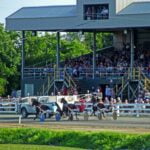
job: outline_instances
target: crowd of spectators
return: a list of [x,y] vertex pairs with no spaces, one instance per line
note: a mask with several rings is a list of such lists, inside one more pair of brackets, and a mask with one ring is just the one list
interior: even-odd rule
[[[96,103],[100,100],[101,100],[106,104],[107,104],[114,103],[112,104],[121,103],[126,103],[124,104],[133,103],[146,103],[150,104],[150,93],[149,91],[145,89],[146,90],[141,90],[138,94],[138,95],[137,99],[133,99],[132,101],[127,99],[122,100],[121,98],[117,96],[113,88],[107,85],[105,86],[107,87],[103,88],[100,86],[99,85],[96,89],[93,85],[91,88],[92,89],[87,90],[87,94],[88,96],[84,99],[87,101],[93,101],[91,102]],[[78,95],[80,96],[78,92],[77,88],[66,88],[64,85],[60,92],[57,93],[57,95],[66,95],[64,96],[71,95]]]
[[[96,71],[95,69],[96,74],[110,74],[114,73],[120,75],[123,73],[126,73],[128,68],[130,67],[130,48],[126,46],[123,50],[115,50],[109,51],[97,52],[96,57]],[[89,74],[88,75],[92,74],[92,54],[88,54],[90,55],[85,55],[78,58],[67,60],[65,62],[65,66],[68,70],[70,74],[71,74],[75,77],[77,77],[81,76],[85,74]],[[139,50],[135,50],[134,60],[134,67],[138,67],[150,76],[150,53],[149,51]]]
[[[106,49],[101,51],[97,51],[95,61],[96,66],[95,67],[95,72],[96,76],[110,76],[114,75],[117,76],[121,76],[128,73],[128,70],[130,66],[130,54],[131,56],[130,50],[130,46],[126,44],[122,50],[114,49],[115,48],[110,49]],[[87,54],[79,57],[77,58],[69,59],[62,62],[60,67],[64,68],[65,67],[70,75],[74,76],[75,77],[92,77],[93,71],[93,57],[92,52],[91,54]],[[142,48],[138,48],[140,49],[135,49],[134,58],[134,67],[139,68],[148,76],[150,77],[150,51],[146,50],[142,50]],[[54,65],[50,64],[51,65],[47,65],[47,67],[37,68],[33,68],[25,70],[25,75],[27,75],[27,76],[31,74],[36,76],[37,75],[44,76],[48,73],[53,73],[54,69],[53,70]]]
[[90,93],[89,91],[86,97],[85,95],[85,101],[95,103],[99,103],[97,102],[101,101],[105,104],[127,104],[131,103],[146,104],[150,104],[150,92],[148,91],[146,91],[144,92],[142,97],[138,97],[138,98],[131,101],[127,99],[123,100],[122,101],[121,97],[116,97],[113,93],[113,89],[111,89],[111,88],[107,86],[104,92],[103,92],[101,88],[99,86],[95,91],[94,89],[94,93],[91,89]]

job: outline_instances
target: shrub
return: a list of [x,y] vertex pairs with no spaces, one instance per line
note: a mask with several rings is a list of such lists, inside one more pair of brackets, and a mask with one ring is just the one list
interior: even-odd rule
[[25,128],[20,128],[10,129],[6,128],[4,129],[0,129],[0,144],[26,144],[47,145],[63,146],[74,147],[78,147],[88,149],[115,150],[125,149],[138,150],[149,150],[150,148],[150,134],[139,134],[141,135],[135,134],[120,133],[110,132],[91,132],[71,131],[54,131],[46,129]]

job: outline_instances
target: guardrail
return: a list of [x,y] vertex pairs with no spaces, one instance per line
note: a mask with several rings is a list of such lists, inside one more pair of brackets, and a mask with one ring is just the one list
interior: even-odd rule
[[14,114],[18,112],[19,110],[19,106],[18,102],[0,102],[0,114]]
[[129,116],[137,116],[137,117],[145,115],[143,116],[147,115],[150,116],[150,104],[140,104],[136,103],[138,104],[118,104],[114,105],[114,110],[118,111],[117,112],[117,115],[120,116],[128,115]]
[[[143,116],[150,116],[150,104],[139,104],[132,103],[128,104],[114,104],[110,106],[114,109],[112,110],[117,112],[117,116],[134,116],[138,117]],[[86,111],[93,112],[93,104],[91,103],[79,103],[81,102],[75,104],[76,106],[85,105],[85,107]],[[108,105],[109,107],[110,105],[110,104],[104,104],[105,106],[106,109]],[[79,110],[77,109],[73,110],[76,112]],[[112,114],[112,112],[108,112],[108,114]],[[98,104],[94,104],[95,106]]]
[[[137,103],[128,103],[130,104],[118,103],[120,104],[116,103],[118,104],[111,104],[113,105],[108,104],[104,104],[106,109],[108,107],[106,106],[111,106],[113,109],[113,111],[116,111],[118,116],[137,116],[135,117],[144,116],[150,116],[150,104],[148,103],[141,103],[143,104]],[[18,101],[14,102],[0,102],[0,114],[14,114],[20,112],[19,109],[21,103],[18,103]],[[74,100],[74,102],[77,107],[78,108],[78,106],[84,105],[85,107],[85,111],[93,112],[93,103],[89,102],[84,102],[86,103],[77,102],[76,100],[78,99]],[[53,97],[54,101],[59,102],[57,99],[59,98],[54,98]],[[79,112],[79,109],[75,109],[73,111]],[[94,104],[94,106],[98,105],[96,104],[98,103]],[[111,112],[107,113],[109,114],[113,113]]]

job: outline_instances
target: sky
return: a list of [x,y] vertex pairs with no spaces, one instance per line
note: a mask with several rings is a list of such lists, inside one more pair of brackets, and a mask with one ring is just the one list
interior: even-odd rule
[[40,6],[55,5],[67,5],[76,4],[76,0],[0,0],[0,23],[5,23],[5,18],[14,12],[22,7],[27,6]]

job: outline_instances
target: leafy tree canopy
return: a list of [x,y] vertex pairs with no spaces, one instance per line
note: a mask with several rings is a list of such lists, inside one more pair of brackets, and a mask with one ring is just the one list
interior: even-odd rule
[[[0,95],[8,93],[10,93],[12,89],[18,89],[20,84],[20,79],[21,59],[21,36],[20,32],[9,32],[5,31],[4,27],[0,23]],[[56,48],[57,46],[56,33],[41,33],[41,35],[35,36],[34,37],[33,32],[26,32],[25,49],[25,66],[46,66],[44,65],[55,63],[56,57]],[[60,55],[61,61],[66,61],[64,60],[70,59],[81,56],[82,55],[87,54],[92,52],[93,38],[93,34],[91,33],[84,33],[84,35],[80,33],[66,33],[62,35],[61,36],[61,46]],[[106,46],[112,45],[111,44],[110,36],[111,37],[109,33],[98,33],[97,36],[97,49],[100,49]]]
[[19,41],[17,40],[19,36],[17,32],[6,32],[2,24],[0,24],[0,95],[6,93],[9,88],[10,87],[15,86],[13,82],[10,81],[13,81],[8,79],[12,79],[12,77],[16,78],[18,73],[17,68],[17,67],[20,63],[20,54],[18,45]]

